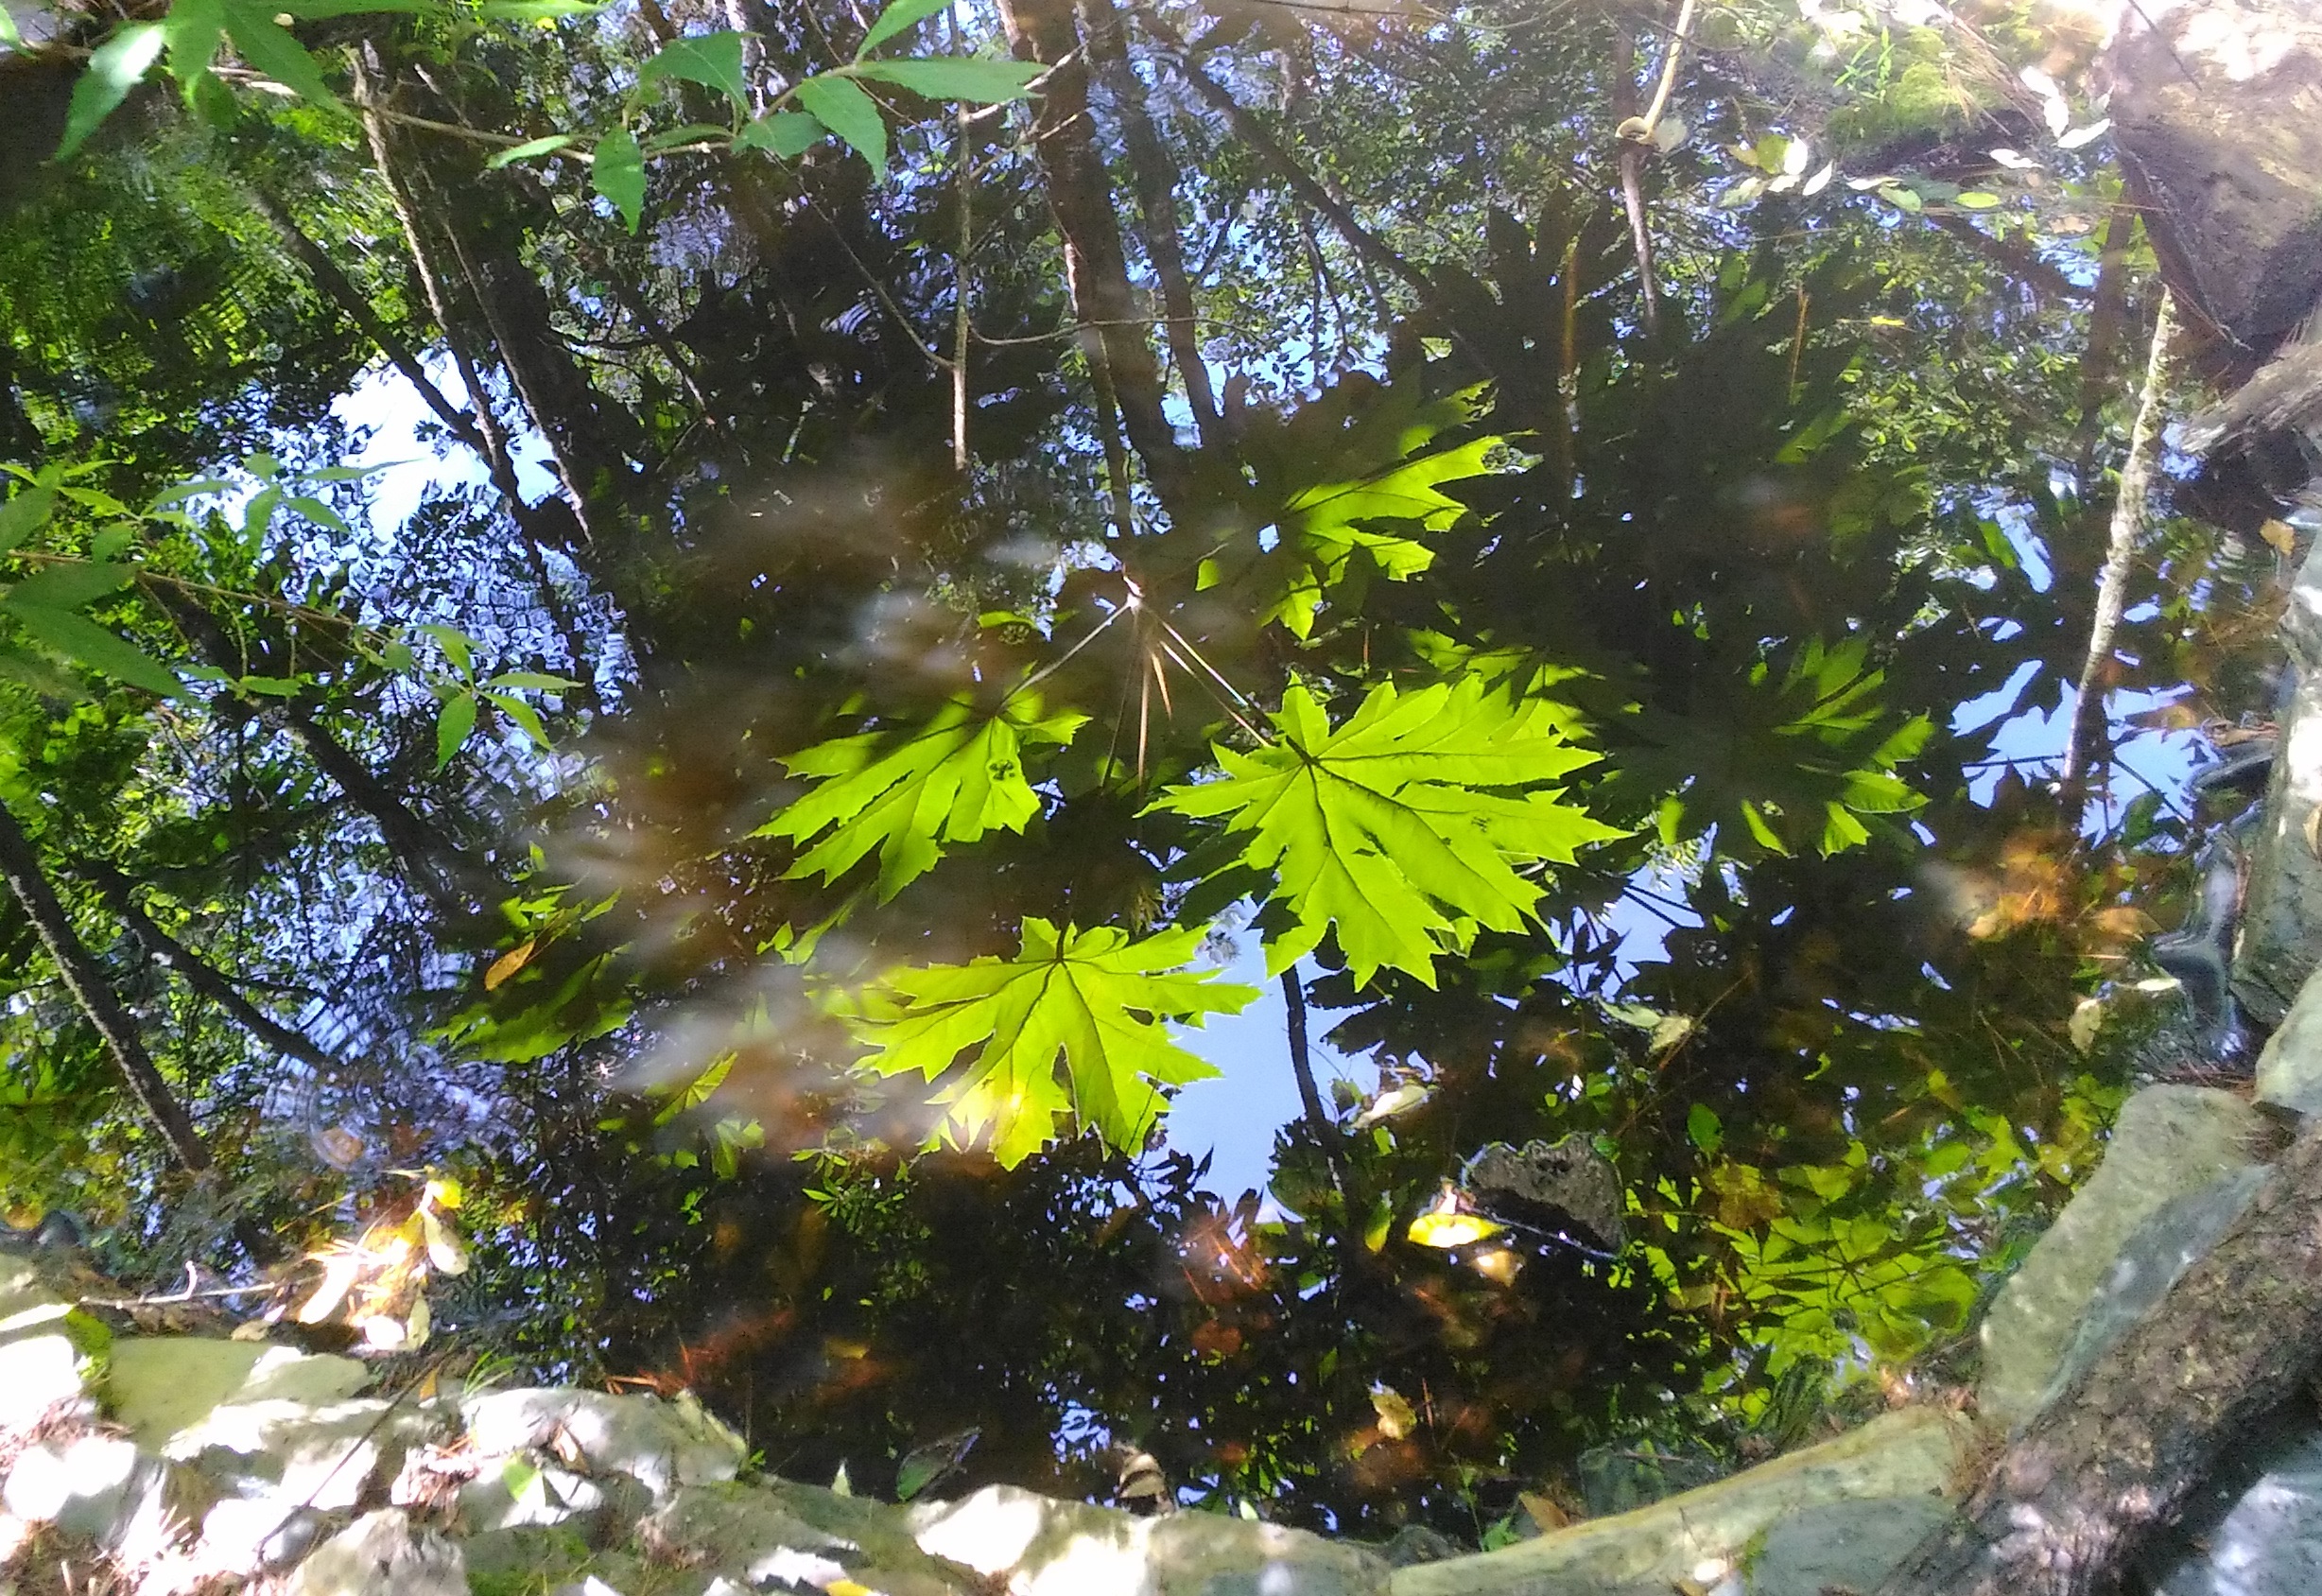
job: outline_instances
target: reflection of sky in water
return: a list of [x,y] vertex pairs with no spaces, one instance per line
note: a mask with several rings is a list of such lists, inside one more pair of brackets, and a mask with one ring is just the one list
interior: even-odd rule
[[[1214,1155],[1207,1185],[1229,1200],[1245,1189],[1265,1190],[1276,1131],[1302,1112],[1287,1052],[1284,999],[1278,981],[1267,978],[1256,938],[1244,933],[1229,976],[1260,989],[1260,998],[1238,1015],[1214,1015],[1204,1029],[1181,1031],[1183,1045],[1221,1067],[1222,1075],[1185,1087],[1169,1118],[1170,1142],[1182,1150]],[[397,527],[413,512],[429,486],[480,485],[488,479],[480,460],[456,444],[440,455],[414,434],[431,413],[397,373],[375,368],[333,408],[340,419],[374,431],[351,464],[395,462],[371,481],[373,519],[376,526]],[[2060,759],[2070,726],[2071,690],[2060,686],[2054,702],[2009,712],[2035,665],[2028,663],[2000,689],[1958,705],[1951,724],[1962,733],[2001,721],[1993,740],[1993,763],[1977,775],[1970,789],[1978,802],[1988,802],[2004,770],[2013,767],[2035,781]],[[2197,733],[2136,730],[2119,741],[2110,790],[2089,815],[2092,829],[2117,823],[2123,807],[2150,786],[2176,798],[2200,758]],[[1670,911],[1625,898],[1607,912],[1606,926],[1622,937],[1622,964],[1629,967],[1660,958]],[[1318,1009],[1309,1015],[1313,1067],[1326,1102],[1332,1078],[1347,1078],[1369,1094],[1378,1084],[1367,1060],[1343,1057],[1325,1040],[1335,1016]],[[544,441],[520,428],[511,439],[522,487],[535,500],[552,489]],[[2123,718],[2166,702],[2164,695],[2119,691],[2108,701],[2117,737]],[[2038,589],[2049,580],[2036,545],[2012,527],[2009,532]],[[465,396],[447,359],[437,359],[429,373],[456,405]]]

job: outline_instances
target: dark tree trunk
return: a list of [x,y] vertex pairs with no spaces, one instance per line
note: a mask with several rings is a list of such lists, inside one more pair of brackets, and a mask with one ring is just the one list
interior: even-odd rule
[[4,804],[0,804],[0,874],[23,909],[80,1010],[98,1033],[122,1085],[162,1136],[177,1163],[190,1172],[200,1173],[212,1168],[211,1154],[190,1118],[145,1048],[138,1026],[113,992],[95,961],[78,935],[41,866],[36,849]]
[[1065,240],[1068,286],[1093,365],[1100,362],[1111,382],[1124,429],[1164,503],[1182,498],[1185,463],[1163,410],[1161,376],[1130,281],[1108,171],[1090,131],[1086,58],[1081,47],[1071,0],[1001,0],[1001,19],[1016,56],[1048,67],[1033,131],[1050,204]]
[[1138,196],[1147,250],[1161,288],[1167,317],[1165,331],[1172,360],[1177,367],[1201,440],[1205,445],[1217,442],[1221,434],[1219,407],[1201,351],[1196,305],[1186,269],[1172,163],[1147,109],[1145,87],[1129,57],[1124,22],[1113,0],[1079,0],[1087,47],[1117,112]]
[[2191,1495],[2252,1423],[2284,1403],[2302,1399],[2322,1358],[2322,1121],[2306,1128],[2266,1180],[2242,1221],[2138,1324],[2010,1445],[1964,1510],[1965,1524],[1929,1538],[1880,1589],[1880,1596],[2083,1596],[2104,1589],[2156,1532],[2171,1523]]

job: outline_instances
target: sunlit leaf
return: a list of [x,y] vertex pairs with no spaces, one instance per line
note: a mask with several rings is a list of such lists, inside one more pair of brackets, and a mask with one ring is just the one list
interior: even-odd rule
[[947,1124],[962,1141],[990,1136],[994,1156],[1012,1168],[1051,1138],[1058,1117],[1069,1114],[1124,1153],[1139,1150],[1164,1104],[1160,1089],[1214,1075],[1217,1068],[1170,1041],[1167,1022],[1239,1011],[1256,997],[1256,989],[1221,981],[1213,970],[1186,971],[1204,940],[1202,927],[1176,928],[1136,941],[1112,927],[1082,931],[1028,916],[1016,958],[894,970],[867,999],[854,1032],[873,1050],[864,1064],[883,1075],[916,1071],[928,1081],[954,1076],[935,1101],[950,1104]]
[[941,58],[866,62],[858,69],[859,77],[890,82],[931,99],[998,103],[1025,97],[1031,82],[1046,69],[1037,63],[978,58]]
[[963,697],[951,702],[905,737],[872,732],[816,745],[784,760],[791,774],[818,778],[818,788],[759,826],[756,835],[783,837],[802,845],[820,838],[791,867],[791,877],[816,873],[833,882],[876,848],[880,863],[877,890],[884,900],[935,864],[947,843],[973,842],[994,828],[1019,832],[1039,807],[1021,765],[1026,743],[1066,746],[1088,718],[1071,710],[1044,716],[1037,693],[1020,691],[992,713]]
[[74,153],[117,107],[158,59],[166,38],[161,23],[137,23],[123,26],[94,51],[73,88],[61,141],[53,158],[61,160]]
[[134,578],[134,570],[129,566],[113,563],[74,561],[48,564],[8,590],[10,605],[30,605],[45,608],[78,609],[107,594],[120,590]]
[[1409,1401],[1392,1387],[1381,1384],[1372,1387],[1370,1396],[1380,1433],[1392,1440],[1401,1440],[1412,1433],[1418,1426],[1418,1415]]
[[247,63],[314,104],[328,106],[337,103],[314,58],[295,37],[272,19],[280,9],[263,0],[222,0],[225,27],[237,52]]
[[537,946],[537,939],[528,938],[514,947],[499,956],[486,971],[483,981],[486,992],[494,991],[521,971],[533,955]]
[[222,0],[174,0],[161,21],[167,46],[169,71],[184,90],[190,92],[213,61],[223,38],[225,20]]
[[751,121],[735,141],[739,147],[763,150],[784,159],[793,158],[830,133],[830,130],[813,116],[802,112],[782,111]]
[[17,601],[14,592],[0,598],[0,604],[26,633],[101,675],[165,696],[179,696],[183,685],[166,667],[111,632],[73,612]]
[[1523,927],[1544,890],[1517,869],[1543,859],[1570,863],[1579,848],[1621,835],[1540,786],[1594,762],[1598,755],[1565,742],[1555,727],[1560,711],[1543,701],[1514,703],[1472,678],[1407,694],[1382,683],[1351,720],[1336,730],[1303,685],[1290,686],[1274,720],[1281,739],[1253,752],[1216,748],[1222,779],[1170,789],[1153,807],[1199,819],[1225,817],[1229,831],[1250,837],[1241,860],[1274,875],[1293,928],[1266,947],[1270,973],[1278,973],[1333,931],[1359,987],[1382,966],[1402,969],[1431,985],[1438,953],[1466,947],[1479,928],[1514,932]]
[[643,155],[634,135],[623,128],[607,134],[597,144],[592,165],[592,182],[596,192],[614,204],[631,233],[635,233],[641,223],[646,181]]
[[1499,1234],[1506,1227],[1479,1214],[1434,1210],[1416,1217],[1407,1229],[1408,1239],[1415,1244],[1441,1250],[1453,1250]]
[[843,78],[821,77],[802,80],[793,91],[799,103],[865,159],[875,174],[884,175],[887,157],[887,135],[884,117],[876,102],[858,84]]
[[496,153],[485,163],[487,170],[496,170],[514,163],[531,159],[565,148],[575,143],[574,136],[566,134],[552,134],[528,141]]
[[719,31],[674,39],[641,65],[637,81],[640,90],[667,79],[682,79],[717,90],[739,106],[749,97],[744,77],[745,34],[733,31]]
[[12,549],[43,528],[53,513],[58,496],[54,489],[46,487],[26,487],[0,506],[0,554]]
[[924,20],[945,9],[952,0],[892,0],[871,24],[858,51],[858,60]]
[[459,693],[444,701],[439,713],[437,724],[437,770],[446,768],[470,737],[477,724],[478,710],[477,699],[467,693]]

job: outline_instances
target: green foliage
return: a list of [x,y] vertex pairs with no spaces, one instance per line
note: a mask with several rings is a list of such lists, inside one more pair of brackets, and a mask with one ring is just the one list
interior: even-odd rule
[[791,774],[818,779],[816,790],[781,810],[755,833],[810,845],[789,869],[792,876],[818,873],[835,882],[875,848],[879,855],[878,895],[884,900],[936,864],[946,845],[975,842],[991,830],[1020,831],[1040,808],[1022,764],[1026,745],[1067,746],[1088,717],[1070,709],[1045,714],[1038,693],[1024,688],[989,712],[965,696],[952,700],[921,725],[902,735],[870,732],[823,743],[785,758]]
[[883,1075],[915,1072],[931,1082],[950,1074],[962,1052],[976,1054],[935,1101],[950,1104],[946,1124],[962,1140],[991,1139],[993,1154],[1005,1166],[1015,1166],[1051,1139],[1056,1119],[1066,1113],[1124,1153],[1140,1149],[1165,1105],[1162,1089],[1216,1074],[1215,1067],[1170,1041],[1166,1022],[1239,1011],[1257,996],[1254,989],[1218,980],[1216,971],[1181,973],[1203,941],[1200,928],[1179,928],[1136,940],[1113,928],[1078,928],[1027,916],[1017,957],[892,971],[865,1001],[855,1033],[873,1050],[865,1064]]
[[1390,683],[1372,689],[1355,715],[1335,730],[1307,689],[1293,684],[1274,719],[1282,740],[1247,754],[1219,747],[1220,779],[1172,789],[1156,807],[1197,819],[1224,819],[1228,834],[1248,834],[1243,855],[1229,864],[1273,873],[1289,925],[1268,943],[1268,967],[1278,974],[1333,933],[1360,987],[1382,967],[1398,968],[1431,985],[1439,954],[1466,951],[1479,930],[1518,931],[1544,893],[1517,870],[1542,860],[1570,863],[1581,847],[1621,835],[1543,786],[1596,761],[1597,755],[1564,740],[1568,711],[1553,702],[1516,700],[1472,678],[1401,695]]

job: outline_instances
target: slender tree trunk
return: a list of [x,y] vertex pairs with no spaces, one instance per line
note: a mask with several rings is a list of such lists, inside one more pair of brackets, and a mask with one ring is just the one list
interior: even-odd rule
[[2139,406],[2111,514],[2108,542],[2086,657],[2078,684],[2072,723],[2062,772],[2062,791],[2068,807],[2085,803],[2089,771],[2099,757],[2105,737],[2105,696],[2114,666],[2114,646],[2143,522],[2151,478],[2157,460],[2168,372],[2168,344],[2175,328],[2171,295],[2161,290]]
[[[1652,244],[1641,182],[1645,147],[1633,140],[1622,139],[1618,155],[1620,183],[1639,277],[1641,325],[1648,336],[1658,333],[1658,302]],[[1612,71],[1612,113],[1616,125],[1625,126],[1638,113],[1634,33],[1625,24],[1617,26]]]
[[1222,435],[1221,415],[1200,342],[1196,305],[1186,269],[1172,163],[1148,110],[1145,88],[1130,58],[1123,20],[1113,0],[1079,0],[1083,38],[1118,115],[1137,192],[1148,254],[1160,286],[1167,318],[1163,327],[1203,444],[1214,444]]
[[1044,170],[1048,196],[1065,241],[1068,285],[1092,366],[1100,362],[1109,375],[1126,433],[1164,503],[1181,501],[1186,466],[1164,411],[1159,370],[1130,280],[1108,173],[1090,130],[1087,70],[1070,0],[1000,0],[1000,16],[1015,55],[1048,67],[1032,132]]
[[[1343,1206],[1348,1200],[1348,1186],[1338,1145],[1339,1130],[1321,1096],[1311,1064],[1308,1013],[1303,981],[1294,963],[1282,973],[1281,985],[1285,1000],[1288,1048],[1305,1118],[1314,1136]],[[1348,1225],[1358,1223],[1350,1207],[1345,1213]]]
[[98,1033],[122,1085],[162,1136],[180,1167],[198,1174],[212,1168],[212,1156],[190,1118],[147,1051],[138,1027],[105,980],[103,972],[78,935],[42,869],[36,849],[4,804],[0,804],[0,874],[26,913],[78,1005]]
[[196,993],[213,1002],[242,1027],[279,1052],[322,1070],[338,1070],[340,1062],[301,1032],[278,1021],[247,999],[222,972],[164,930],[135,901],[130,877],[102,861],[86,861],[77,871],[97,887],[111,907],[151,955],[178,973]]
[[1139,12],[1140,23],[1176,57],[1180,73],[1198,96],[1223,116],[1233,133],[1306,204],[1326,218],[1362,260],[1391,274],[1413,289],[1423,303],[1431,304],[1436,299],[1435,286],[1423,271],[1366,229],[1356,217],[1295,159],[1255,114],[1244,109],[1226,87],[1208,76],[1187,52],[1184,39],[1165,21],[1148,9]]
[[2174,1521],[2192,1493],[2253,1424],[2286,1402],[2312,1402],[2310,1385],[2322,1360],[2322,1122],[2310,1123],[2263,1183],[2243,1219],[2135,1326],[2010,1444],[1963,1511],[1964,1523],[1931,1535],[1882,1587],[1879,1596],[2087,1596],[2105,1589],[2157,1532]]
[[413,350],[389,326],[320,246],[271,195],[251,183],[244,189],[253,208],[271,226],[324,293],[388,358],[455,438],[477,453],[486,456],[484,441],[477,431],[472,418],[455,407],[428,376]]
[[2125,325],[2129,248],[2134,229],[2134,209],[2124,202],[2115,204],[2106,220],[2080,370],[2080,414],[2075,432],[2075,486],[2084,504],[2094,496],[2097,451],[2103,436],[2103,408],[2113,388],[2115,363]]

